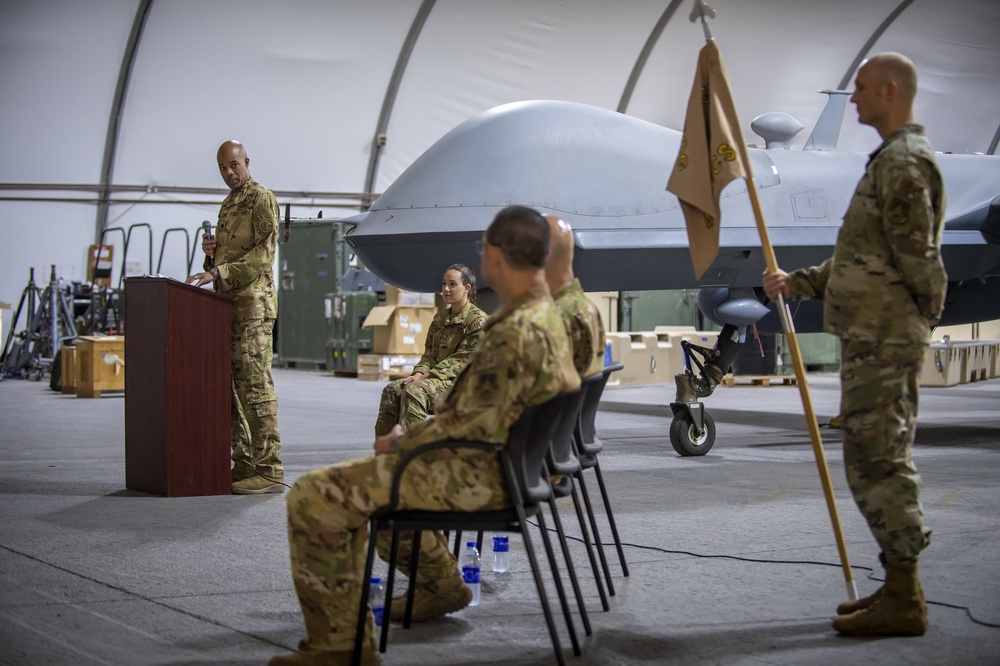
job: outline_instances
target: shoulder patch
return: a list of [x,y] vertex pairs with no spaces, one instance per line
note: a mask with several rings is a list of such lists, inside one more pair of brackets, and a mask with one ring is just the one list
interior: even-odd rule
[[892,191],[897,196],[912,201],[920,200],[924,195],[925,187],[908,176],[902,176],[897,179],[893,185]]
[[467,325],[466,330],[470,332],[476,331],[482,329],[484,324],[484,320],[480,319],[476,319],[471,322]]
[[892,185],[890,199],[885,204],[885,214],[888,221],[897,225],[909,222],[911,206],[925,198],[925,189],[923,185],[908,176],[899,176]]
[[274,228],[274,224],[270,218],[264,216],[260,216],[257,221],[257,229],[260,234],[265,235],[270,234]]

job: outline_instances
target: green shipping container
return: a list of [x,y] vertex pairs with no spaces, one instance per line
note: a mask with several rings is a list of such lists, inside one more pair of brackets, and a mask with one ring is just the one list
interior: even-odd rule
[[334,373],[356,374],[358,354],[372,354],[374,336],[374,329],[363,329],[362,324],[372,308],[378,304],[378,293],[373,291],[356,291],[352,292],[331,293],[326,295],[329,309],[329,338],[326,344],[326,368]]
[[277,357],[276,364],[294,368],[323,369],[326,365],[326,344],[328,337],[328,327],[325,309],[325,296],[339,289],[335,238],[333,224],[326,223],[294,228],[289,242],[281,245],[279,260],[279,308],[277,320]]

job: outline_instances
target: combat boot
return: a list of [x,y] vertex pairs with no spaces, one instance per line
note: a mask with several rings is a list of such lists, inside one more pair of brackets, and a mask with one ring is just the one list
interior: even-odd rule
[[[471,603],[473,597],[472,592],[465,584],[460,577],[456,577],[445,582],[436,582],[436,591],[420,584],[416,586],[411,617],[412,622],[426,622],[463,609]],[[400,623],[404,621],[406,604],[406,594],[393,598],[390,618],[392,622]]]
[[235,482],[231,484],[231,494],[249,495],[271,493],[283,493],[285,488],[282,478],[272,479],[261,476],[254,476]]
[[881,595],[868,606],[847,615],[841,615],[834,620],[833,627],[841,634],[851,636],[919,636],[926,632],[928,624],[926,601],[919,581],[917,563],[904,565],[886,563],[886,581]]
[[[327,651],[317,650],[301,651],[272,658],[269,662],[269,666],[351,666],[353,654],[353,649],[341,651]],[[360,663],[364,666],[373,666],[381,663],[378,651],[365,644]]]
[[[848,615],[858,610],[869,607],[876,600],[881,597],[884,592],[884,584],[871,595],[852,601],[843,602],[837,606],[837,616]],[[879,559],[884,569],[885,567],[885,558],[884,553],[879,553]]]
[[[310,641],[306,639],[301,639],[298,645],[298,651],[287,655],[273,657],[269,662],[269,666],[350,666],[352,661],[353,649],[340,651],[318,650],[312,649]],[[366,631],[366,635],[360,662],[363,666],[372,666],[380,663],[380,657],[374,637]]]

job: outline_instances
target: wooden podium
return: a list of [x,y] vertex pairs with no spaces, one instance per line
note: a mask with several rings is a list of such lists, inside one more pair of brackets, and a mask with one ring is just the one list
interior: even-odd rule
[[231,337],[230,324],[232,297],[167,278],[137,277],[125,279],[125,358],[125,421],[126,489],[171,497],[230,494]]

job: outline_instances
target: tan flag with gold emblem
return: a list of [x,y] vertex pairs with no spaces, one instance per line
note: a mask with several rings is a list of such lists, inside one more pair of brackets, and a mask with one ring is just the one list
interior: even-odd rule
[[680,199],[688,233],[690,251],[696,279],[701,277],[717,256],[719,243],[719,197],[724,187],[734,179],[752,177],[751,169],[740,157],[743,138],[720,52],[714,40],[709,40],[701,50],[694,82],[688,105],[681,147],[666,188]]

